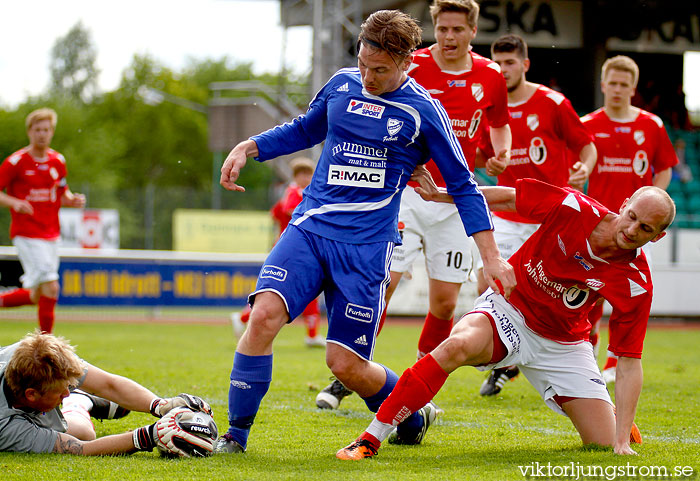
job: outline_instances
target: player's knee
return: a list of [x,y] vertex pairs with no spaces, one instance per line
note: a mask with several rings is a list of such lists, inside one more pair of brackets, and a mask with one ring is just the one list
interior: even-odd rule
[[450,319],[454,316],[454,312],[456,308],[456,299],[446,298],[442,298],[437,301],[434,306],[431,306],[431,313],[436,317],[440,319]]
[[59,285],[57,281],[49,281],[51,282],[42,283],[39,287],[39,292],[40,296],[47,297],[54,299],[57,299],[59,295]]
[[329,368],[335,377],[344,382],[344,380],[349,380],[354,379],[357,375],[361,373],[362,369],[367,361],[366,361],[354,355],[349,356],[328,356],[326,361]]

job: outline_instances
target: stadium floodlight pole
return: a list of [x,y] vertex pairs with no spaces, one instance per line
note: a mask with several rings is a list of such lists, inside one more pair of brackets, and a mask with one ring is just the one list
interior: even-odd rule
[[[137,90],[137,94],[145,104],[155,106],[164,102],[168,102],[208,116],[208,107],[193,101],[173,95],[145,85],[141,85]],[[221,152],[214,152],[212,163],[212,187],[211,208],[217,210],[221,208],[221,195],[219,183],[219,170],[223,161],[223,157]]]

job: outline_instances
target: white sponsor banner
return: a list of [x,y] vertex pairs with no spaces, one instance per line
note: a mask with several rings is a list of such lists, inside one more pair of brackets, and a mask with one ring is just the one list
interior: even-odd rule
[[61,239],[59,243],[59,247],[78,247],[96,249],[119,249],[119,212],[115,209],[86,209],[60,208],[59,217],[61,229]]

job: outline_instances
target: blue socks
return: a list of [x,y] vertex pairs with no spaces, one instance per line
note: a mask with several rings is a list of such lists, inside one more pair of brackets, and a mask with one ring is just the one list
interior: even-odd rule
[[260,405],[262,399],[268,391],[271,382],[273,355],[249,356],[236,352],[234,356],[234,361],[230,379],[229,396],[229,423],[230,427],[228,431],[232,438],[245,449],[250,430]]
[[[374,395],[363,399],[370,411],[376,413],[383,402],[389,395],[392,391],[397,383],[399,378],[392,370],[382,365],[386,372],[387,376],[384,386]],[[410,439],[416,436],[414,434],[422,429],[424,422],[423,417],[416,412],[412,414],[397,427],[401,436]]]
[[390,369],[385,366],[381,365],[386,370],[386,380],[384,386],[375,394],[366,398],[362,398],[370,411],[376,413],[383,402],[389,395],[395,386],[399,379],[396,373],[395,373]]

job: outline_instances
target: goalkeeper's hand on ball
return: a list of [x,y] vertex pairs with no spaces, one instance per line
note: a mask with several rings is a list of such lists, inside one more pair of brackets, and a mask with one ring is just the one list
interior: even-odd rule
[[211,455],[214,448],[214,442],[219,434],[216,425],[210,415],[202,412],[194,412],[185,407],[173,409],[154,424],[137,429],[133,433],[133,440],[135,449],[141,451],[152,451],[155,446],[163,455],[185,457],[202,457]]
[[150,409],[151,414],[157,417],[163,417],[172,410],[176,408],[186,407],[193,411],[203,412],[210,415],[213,413],[208,403],[201,398],[200,397],[184,393],[182,393],[177,396],[172,398],[157,398],[152,401]]

